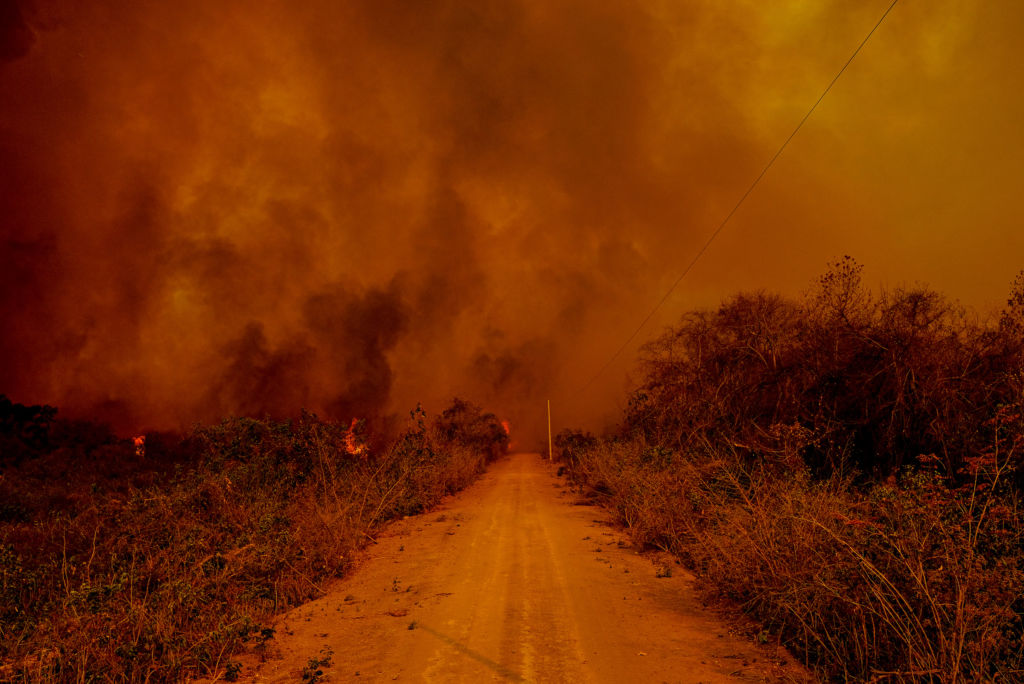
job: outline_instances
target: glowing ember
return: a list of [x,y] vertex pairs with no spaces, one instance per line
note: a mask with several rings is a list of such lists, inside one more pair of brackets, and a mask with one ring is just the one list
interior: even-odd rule
[[144,457],[145,453],[145,435],[141,435],[133,438],[133,443],[134,443],[136,455],[139,457]]
[[367,451],[367,445],[357,442],[357,437],[355,433],[355,429],[359,420],[353,417],[349,428],[344,438],[345,448],[346,452],[351,455],[364,455]]
[[510,435],[510,425],[508,421],[506,420],[501,420],[501,424],[504,431],[506,435]]

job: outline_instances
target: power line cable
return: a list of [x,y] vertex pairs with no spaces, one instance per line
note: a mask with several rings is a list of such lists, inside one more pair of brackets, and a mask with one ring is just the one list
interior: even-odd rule
[[767,173],[826,96],[899,1],[894,0],[888,7],[814,103],[732,208],[675,281],[632,333],[588,382],[582,387],[581,392],[589,388],[609,367],[636,337],[667,300],[697,262],[703,255]]

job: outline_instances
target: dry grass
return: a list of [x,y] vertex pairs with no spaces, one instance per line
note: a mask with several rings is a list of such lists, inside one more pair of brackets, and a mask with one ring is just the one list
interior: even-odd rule
[[814,481],[806,470],[784,476],[749,464],[733,452],[673,455],[637,442],[610,442],[576,453],[572,476],[621,517],[637,541],[675,552],[704,579],[707,590],[737,601],[771,633],[830,678],[849,680],[939,681],[1018,680],[1024,675],[1020,665],[1024,652],[1021,588],[1024,584],[1024,515],[1017,496],[1005,488],[1006,459],[965,488],[954,489],[934,472],[909,473],[895,481],[859,489],[842,477]]
[[0,677],[5,681],[175,681],[198,675],[237,675],[231,655],[247,643],[256,646],[274,637],[268,619],[277,612],[322,594],[325,582],[349,570],[355,549],[372,538],[375,528],[390,518],[425,510],[473,480],[489,460],[503,453],[507,439],[497,419],[459,401],[429,425],[421,411],[413,412],[409,429],[389,444],[380,445],[367,456],[353,456],[344,451],[349,427],[306,416],[294,421],[235,419],[197,430],[189,438],[138,460],[129,443],[111,439],[86,449],[81,444],[50,449],[5,468],[0,487],[5,506],[0,527]]

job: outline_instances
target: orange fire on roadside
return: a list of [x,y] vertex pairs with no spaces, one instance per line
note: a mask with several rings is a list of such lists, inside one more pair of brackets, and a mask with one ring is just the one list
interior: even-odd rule
[[138,457],[144,457],[145,453],[145,435],[141,435],[133,438],[133,442],[135,447],[135,452]]
[[349,428],[344,438],[345,449],[348,454],[355,456],[361,456],[367,454],[367,447],[365,443],[358,443],[355,429],[359,419],[353,418]]
[[510,424],[508,420],[501,420],[500,423],[505,433],[508,438],[506,445],[506,450],[510,450],[515,446],[515,442],[511,438],[511,428]]

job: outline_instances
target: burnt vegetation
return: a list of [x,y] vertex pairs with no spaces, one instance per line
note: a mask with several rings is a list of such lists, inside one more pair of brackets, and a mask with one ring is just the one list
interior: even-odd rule
[[376,421],[378,434],[364,421],[337,423],[307,413],[290,420],[234,418],[196,428],[189,434],[147,433],[143,448],[96,423],[61,420],[52,406],[25,406],[0,398],[0,681],[177,681],[203,675],[237,678],[242,668],[231,656],[246,648],[264,654],[275,634],[270,621],[276,613],[322,594],[326,583],[351,569],[355,554],[387,520],[425,510],[471,482],[489,462],[504,453],[509,440],[497,417],[459,399],[433,420],[417,407],[403,426],[384,420]]
[[798,300],[760,291],[736,295],[714,310],[692,312],[642,349],[642,381],[633,393],[622,424],[604,439],[568,430],[556,441],[572,477],[596,498],[614,509],[639,541],[675,552],[697,572],[708,592],[736,601],[772,635],[829,678],[880,681],[1015,681],[1024,676],[1024,515],[1020,501],[1024,477],[1024,272],[1016,279],[1002,315],[982,320],[924,285],[871,293],[861,282],[861,265],[846,257],[836,263]]

